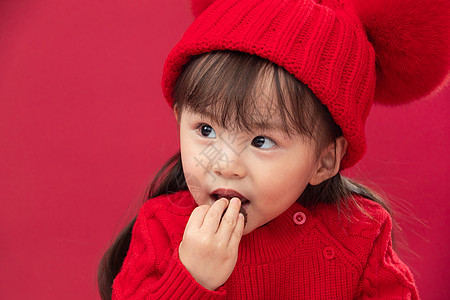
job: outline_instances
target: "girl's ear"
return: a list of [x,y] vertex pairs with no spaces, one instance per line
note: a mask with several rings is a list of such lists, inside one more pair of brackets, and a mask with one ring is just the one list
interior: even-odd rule
[[339,172],[341,161],[343,157],[346,153],[348,143],[344,137],[340,136],[323,151],[319,158],[317,162],[317,167],[316,171],[311,179],[309,183],[312,185],[317,185],[330,178],[334,176]]
[[179,110],[177,105],[174,105],[173,110],[174,115],[177,122],[178,124],[180,120]]

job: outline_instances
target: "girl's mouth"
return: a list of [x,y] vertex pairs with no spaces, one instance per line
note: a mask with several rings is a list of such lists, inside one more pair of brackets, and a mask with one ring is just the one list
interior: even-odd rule
[[250,201],[237,192],[232,190],[224,189],[217,189],[210,194],[211,200],[216,201],[222,198],[225,198],[230,201],[231,199],[235,197],[240,199],[241,203],[241,207],[245,208],[249,205]]
[[[222,198],[225,198],[229,200],[229,201],[233,198],[239,198],[241,202],[241,206],[239,212],[243,214],[244,218],[244,226],[246,225],[247,221],[247,214],[246,209],[248,206],[250,202],[249,200],[245,198],[240,194],[232,190],[219,189],[214,191],[210,194],[211,200],[216,201]],[[223,214],[225,214],[226,210],[225,210]]]
[[225,198],[230,201],[233,198],[239,198],[240,201],[241,199],[241,206],[248,205],[249,202],[250,201],[242,197],[232,196],[217,194],[211,194],[211,198],[215,201],[216,201],[222,198]]

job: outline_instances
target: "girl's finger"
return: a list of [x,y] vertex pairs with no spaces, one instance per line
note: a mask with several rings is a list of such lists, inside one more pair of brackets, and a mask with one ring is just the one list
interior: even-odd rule
[[207,231],[215,233],[218,229],[222,214],[228,205],[228,200],[224,198],[217,200],[210,208],[206,214],[203,221],[202,228]]
[[228,245],[231,249],[235,249],[237,252],[238,247],[242,237],[244,229],[244,217],[242,213],[239,213],[239,214],[236,226],[235,226],[230,238],[229,244]]
[[190,229],[193,228],[197,229],[201,227],[203,223],[203,221],[210,207],[207,205],[203,205],[196,207],[191,214],[189,218],[186,226],[185,231]]
[[219,238],[227,242],[228,245],[228,243],[231,235],[234,230],[238,220],[239,210],[241,205],[241,201],[237,198],[232,198],[225,213],[222,218],[217,233]]

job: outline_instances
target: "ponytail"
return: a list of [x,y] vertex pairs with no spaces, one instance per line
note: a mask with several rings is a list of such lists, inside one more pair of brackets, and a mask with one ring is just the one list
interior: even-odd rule
[[[124,260],[127,254],[131,240],[132,230],[136,220],[136,216],[120,233],[108,250],[104,254],[99,264],[97,279],[101,300],[112,299],[112,286],[114,279],[120,271]],[[163,165],[156,175],[146,192],[146,196],[144,202],[161,195],[174,193],[181,190],[187,190],[187,185],[184,176],[181,161],[181,156],[179,151]]]

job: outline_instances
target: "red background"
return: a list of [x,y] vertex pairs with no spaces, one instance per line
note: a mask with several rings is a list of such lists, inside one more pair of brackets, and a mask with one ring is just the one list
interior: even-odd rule
[[[0,1],[0,294],[2,299],[98,299],[95,279],[97,263],[106,246],[139,206],[139,200],[158,167],[178,148],[176,125],[161,94],[160,79],[164,59],[192,19],[187,1],[177,0],[91,1],[93,0]],[[423,299],[442,299],[448,296],[450,238],[448,232],[450,207],[448,182],[449,174],[450,89],[446,89],[439,96],[395,109],[375,106],[368,120],[367,129],[369,151],[363,161],[349,173],[385,191],[397,209],[399,222],[404,228],[403,236],[413,250],[400,249],[400,254],[413,270]]]

